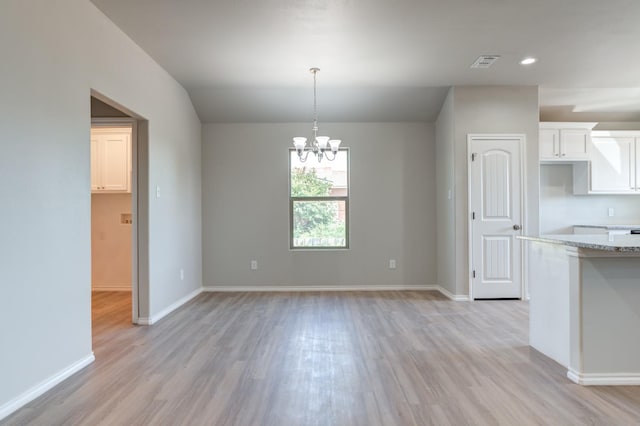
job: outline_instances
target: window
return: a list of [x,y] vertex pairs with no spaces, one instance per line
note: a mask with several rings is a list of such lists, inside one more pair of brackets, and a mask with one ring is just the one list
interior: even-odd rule
[[349,199],[348,195],[349,179],[349,153],[348,148],[342,148],[337,152],[335,161],[329,161],[325,158],[322,162],[318,162],[315,156],[311,154],[303,164],[299,159],[295,149],[291,149],[289,153],[290,221],[290,245],[291,249],[310,248],[317,249],[340,248],[348,248],[348,235]]

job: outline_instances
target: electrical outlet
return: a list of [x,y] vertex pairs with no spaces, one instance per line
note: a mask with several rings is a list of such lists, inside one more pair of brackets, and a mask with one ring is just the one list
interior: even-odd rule
[[184,269],[181,268],[180,271],[180,279],[181,281],[184,280]]
[[615,213],[614,210],[614,208],[608,208],[608,215],[609,217],[613,217]]
[[257,260],[251,260],[250,264],[251,270],[257,270],[258,268],[258,264]]
[[396,269],[396,260],[394,259],[390,259],[389,262],[389,269]]

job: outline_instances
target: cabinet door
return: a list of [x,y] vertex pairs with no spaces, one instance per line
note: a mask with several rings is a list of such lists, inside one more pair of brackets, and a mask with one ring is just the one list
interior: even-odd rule
[[101,155],[100,151],[101,147],[99,136],[92,134],[91,139],[90,153],[91,157],[90,162],[91,160],[90,168],[91,166],[91,191],[96,191],[100,190],[101,182],[101,178],[100,161]]
[[634,144],[635,142],[633,137],[592,137],[591,166],[591,192],[614,193],[633,192],[635,184],[635,159]]
[[539,129],[539,156],[540,160],[548,160],[557,159],[559,155],[559,130],[555,129]]
[[589,159],[589,153],[590,131],[586,129],[560,129],[560,157],[563,159]]
[[108,191],[129,191],[130,173],[130,135],[122,133],[102,135],[102,140],[103,148],[102,150],[103,156],[101,160],[102,172],[102,189]]

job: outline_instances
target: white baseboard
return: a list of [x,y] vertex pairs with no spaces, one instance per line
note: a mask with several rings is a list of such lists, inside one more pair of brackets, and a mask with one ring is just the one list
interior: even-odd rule
[[456,295],[448,291],[448,290],[441,286],[436,286],[438,291],[448,298],[455,301],[470,301],[470,299],[468,295]]
[[605,373],[591,373],[583,374],[571,369],[569,369],[566,376],[572,381],[578,384],[586,386],[621,386],[626,385],[635,386],[640,385],[640,373],[613,373],[609,374]]
[[99,292],[123,291],[130,292],[132,291],[132,287],[130,283],[128,284],[121,284],[99,285],[93,285],[92,287],[92,291]]
[[0,420],[8,416],[22,407],[40,396],[61,382],[90,364],[96,359],[93,352],[79,360],[45,380],[33,387],[14,399],[9,401],[0,407]]
[[278,285],[252,286],[242,285],[238,286],[234,285],[215,285],[203,287],[202,292],[319,292],[334,291],[338,292],[343,291],[417,291],[438,290],[437,286],[431,285],[416,285],[412,286],[402,285],[387,285],[383,286],[375,285],[339,285],[334,286],[330,285],[318,285],[300,286]]
[[300,292],[309,292],[313,291],[317,292],[332,291],[429,291],[438,291],[446,297],[455,301],[470,301],[468,295],[454,295],[442,287],[437,285],[386,285],[382,286],[378,285],[347,285],[333,286],[329,285],[319,286],[318,285],[304,286],[273,285],[263,286],[230,285],[209,285],[202,288],[202,292]]
[[151,325],[158,322],[158,321],[194,298],[200,294],[203,290],[203,288],[199,288],[173,303],[158,313],[149,317],[139,317],[137,321],[137,325]]

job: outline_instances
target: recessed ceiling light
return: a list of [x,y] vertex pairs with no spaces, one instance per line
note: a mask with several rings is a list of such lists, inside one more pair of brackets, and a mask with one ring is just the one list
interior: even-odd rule
[[527,57],[520,61],[520,64],[523,65],[530,65],[538,61],[536,60],[538,59],[531,57]]

